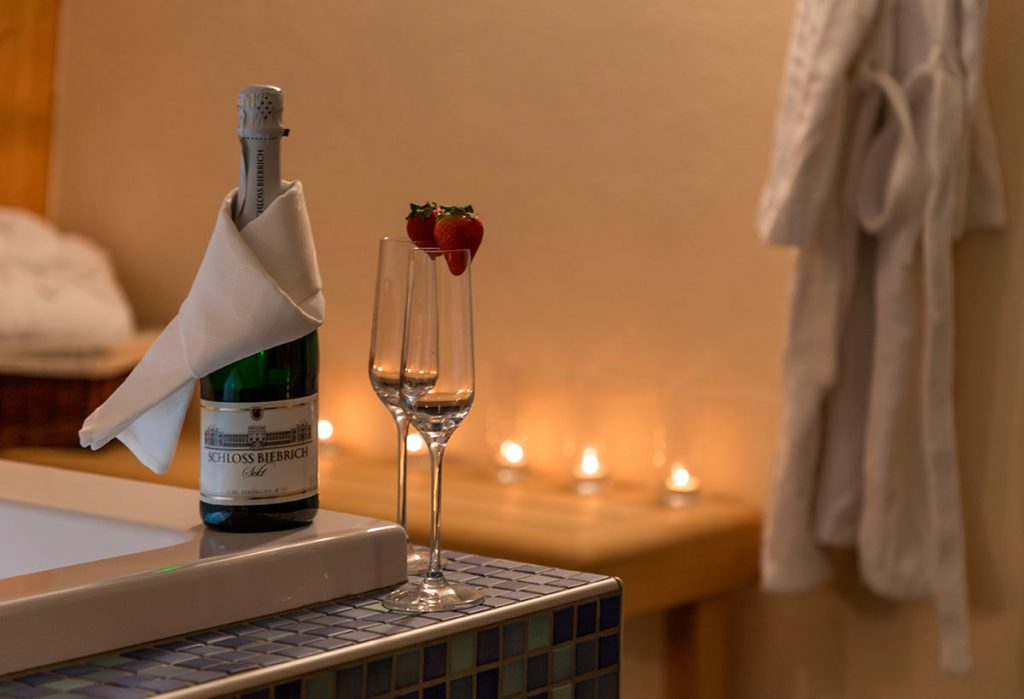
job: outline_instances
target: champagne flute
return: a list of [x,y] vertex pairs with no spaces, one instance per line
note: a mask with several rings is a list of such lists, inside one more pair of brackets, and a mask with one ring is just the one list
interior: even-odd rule
[[[407,440],[409,425],[399,394],[402,346],[404,334],[409,270],[409,254],[414,245],[409,240],[384,238],[379,243],[378,267],[369,359],[369,376],[372,387],[392,416],[396,426],[398,466],[397,511],[396,520],[403,529],[407,528]],[[428,559],[407,541],[407,572],[420,573],[427,569]]]
[[442,468],[446,445],[471,408],[475,389],[470,275],[469,267],[471,256],[469,250],[433,251],[411,248],[408,297],[400,379],[400,396],[408,419],[427,438],[431,460],[431,548],[428,569],[419,583],[403,586],[386,597],[383,604],[393,610],[427,612],[469,606],[483,598],[482,591],[465,585],[449,583],[443,574],[440,556],[440,532]]

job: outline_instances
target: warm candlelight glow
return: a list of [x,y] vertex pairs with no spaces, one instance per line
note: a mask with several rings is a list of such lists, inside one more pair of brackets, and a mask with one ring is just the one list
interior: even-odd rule
[[599,475],[601,470],[601,464],[597,454],[597,450],[593,447],[588,447],[583,450],[580,466],[580,475],[587,477],[595,477]]
[[499,455],[504,464],[510,466],[517,466],[523,463],[525,456],[525,452],[522,445],[512,440],[504,440],[499,447]]
[[683,489],[691,480],[691,476],[688,470],[682,464],[678,462],[672,465],[670,478],[673,489]]
[[695,504],[700,492],[701,483],[699,478],[691,474],[682,462],[677,461],[671,464],[669,471],[669,475],[665,480],[663,488],[663,500],[666,505],[673,508],[689,507]]
[[324,441],[330,440],[334,433],[334,427],[330,420],[324,419],[319,419],[317,426],[317,431],[319,440]]
[[409,454],[418,454],[426,451],[426,443],[422,436],[417,432],[411,430],[406,439],[406,447]]

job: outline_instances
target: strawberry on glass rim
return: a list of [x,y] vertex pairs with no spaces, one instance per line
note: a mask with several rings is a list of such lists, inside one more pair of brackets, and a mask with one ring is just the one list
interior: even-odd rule
[[[473,259],[481,243],[484,231],[483,224],[474,211],[472,205],[460,206],[439,205],[435,202],[427,202],[421,205],[410,204],[411,210],[407,217],[407,233],[412,241],[422,248],[434,247],[449,251],[465,249],[470,250],[470,259]],[[446,260],[453,275],[460,275],[465,271],[466,263],[462,257],[447,254]]]

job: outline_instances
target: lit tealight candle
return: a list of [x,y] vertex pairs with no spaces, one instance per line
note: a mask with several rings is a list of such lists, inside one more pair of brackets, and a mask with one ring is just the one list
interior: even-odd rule
[[670,473],[664,482],[663,495],[663,500],[666,505],[673,508],[679,508],[688,507],[696,504],[699,495],[701,484],[700,478],[693,476],[681,462],[675,462],[670,467]]
[[596,447],[588,446],[583,449],[580,461],[573,470],[573,474],[577,493],[586,496],[596,495],[600,492],[607,474],[604,465],[600,462]]
[[427,446],[425,441],[421,435],[416,431],[410,430],[406,439],[406,448],[408,454],[421,454],[427,452]]
[[520,481],[526,474],[527,468],[525,451],[523,445],[513,440],[505,440],[500,444],[495,458],[499,466],[497,477],[502,484],[511,484]]
[[334,427],[330,420],[326,419],[319,419],[317,426],[318,439],[321,441],[326,441],[330,440],[334,433]]

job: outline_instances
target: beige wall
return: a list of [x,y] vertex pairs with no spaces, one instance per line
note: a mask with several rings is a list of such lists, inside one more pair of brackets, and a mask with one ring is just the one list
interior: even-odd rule
[[[286,94],[285,174],[305,181],[330,311],[323,342],[322,412],[334,421],[348,450],[383,455],[391,453],[391,427],[364,376],[377,237],[401,234],[408,201],[428,198],[476,204],[489,231],[474,269],[480,399],[453,443],[452,479],[468,461],[487,462],[489,430],[517,410],[536,468],[564,474],[567,434],[598,440],[617,476],[654,484],[652,442],[659,425],[666,429],[671,452],[690,451],[709,486],[762,504],[769,480],[778,411],[779,363],[791,253],[761,247],[751,226],[757,194],[767,161],[776,96],[792,10],[792,0],[686,0],[523,2],[295,2],[72,0],[63,6],[50,212],[65,227],[81,230],[109,246],[143,324],[162,324],[172,316],[199,261],[218,203],[237,178],[234,93],[250,81],[280,83]],[[958,252],[960,315],[958,386],[977,626],[978,670],[968,684],[937,678],[930,611],[893,610],[847,590],[800,600],[766,600],[754,593],[738,597],[733,660],[739,697],[1011,696],[1019,693],[1021,569],[1019,450],[1022,314],[1011,288],[1024,293],[1022,231],[967,240]],[[1024,22],[1017,0],[996,0],[992,11],[989,79],[1016,221],[1024,156],[1021,59],[1012,43]]]

